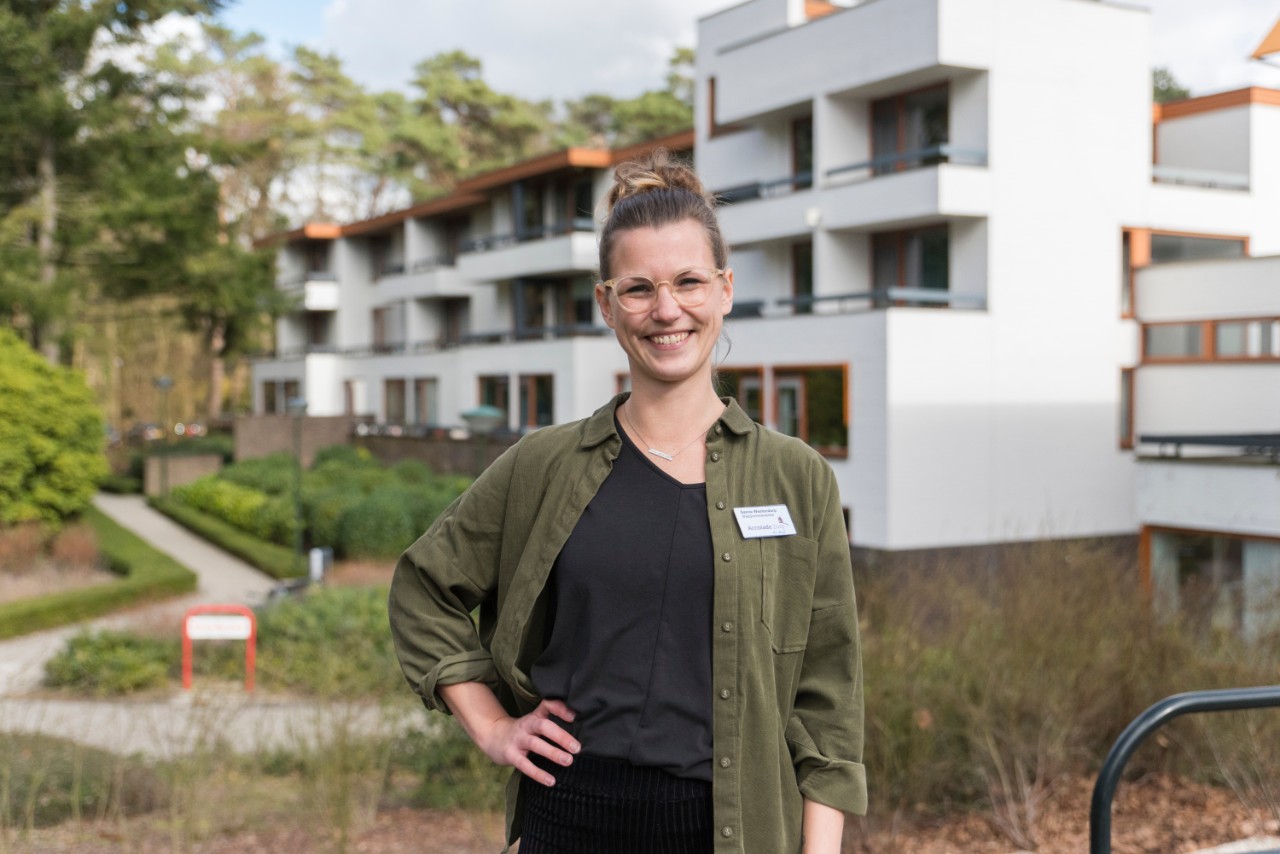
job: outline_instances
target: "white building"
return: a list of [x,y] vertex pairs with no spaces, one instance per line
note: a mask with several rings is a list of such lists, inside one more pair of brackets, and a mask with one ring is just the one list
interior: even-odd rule
[[[805,438],[827,456],[838,476],[855,546],[896,550],[1138,531],[1129,403],[1142,354],[1132,305],[1135,270],[1168,259],[1280,251],[1280,92],[1252,89],[1152,109],[1148,13],[1096,0],[868,0],[845,7],[804,0],[750,0],[699,22],[695,162],[707,185],[727,199],[721,214],[737,285],[721,379],[758,421]],[[625,382],[625,358],[605,333],[590,296],[596,242],[582,217],[603,191],[618,153],[569,151],[474,179],[449,197],[366,223],[292,234],[281,253],[281,279],[304,289],[308,309],[281,322],[279,358],[255,366],[260,412],[295,388],[317,413],[368,413],[391,422],[453,425],[474,404],[493,401],[509,411],[512,429],[585,416]],[[304,277],[306,269],[326,271],[331,281]]]

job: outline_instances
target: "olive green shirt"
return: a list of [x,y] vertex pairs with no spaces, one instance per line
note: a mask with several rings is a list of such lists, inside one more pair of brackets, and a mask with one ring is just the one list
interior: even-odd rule
[[[717,853],[776,854],[799,851],[804,797],[854,814],[866,812],[862,674],[849,545],[833,471],[809,445],[758,426],[731,400],[725,410],[706,438],[706,487],[709,523],[715,555],[712,658],[713,686],[713,805]],[[546,639],[547,579],[555,559],[622,448],[613,417],[622,394],[587,419],[532,432],[505,453],[400,557],[390,593],[390,623],[403,672],[428,708],[448,711],[437,687],[471,680],[488,683],[513,717],[528,713],[539,703],[528,674]],[[779,505],[787,506],[796,535],[746,539],[742,536],[733,509]],[[518,838],[521,812],[517,773],[508,788],[508,842]],[[470,612],[479,608],[478,628]]]

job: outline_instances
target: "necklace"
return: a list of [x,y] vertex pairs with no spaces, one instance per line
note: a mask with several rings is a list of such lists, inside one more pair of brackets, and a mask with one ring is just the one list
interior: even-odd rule
[[692,440],[682,447],[675,451],[669,454],[651,446],[647,439],[644,438],[629,415],[629,411],[624,407],[622,411],[623,416],[630,428],[643,443],[648,446],[646,451],[650,454],[671,461],[684,450],[690,447],[701,438],[704,438],[704,432],[699,432]]

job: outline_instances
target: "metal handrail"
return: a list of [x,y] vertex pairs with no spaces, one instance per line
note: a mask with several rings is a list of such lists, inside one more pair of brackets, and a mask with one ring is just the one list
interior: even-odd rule
[[1111,806],[1121,773],[1138,746],[1155,730],[1177,717],[1192,713],[1241,710],[1280,707],[1280,685],[1258,687],[1188,692],[1170,696],[1152,705],[1130,723],[1115,742],[1101,769],[1093,792],[1090,816],[1090,854],[1111,854]]
[[870,170],[874,173],[897,171],[901,167],[917,163],[922,166],[943,162],[960,165],[987,166],[987,154],[986,150],[963,148],[944,143],[930,147],[881,155],[864,161],[840,166],[827,170],[825,174],[829,178],[855,171]]

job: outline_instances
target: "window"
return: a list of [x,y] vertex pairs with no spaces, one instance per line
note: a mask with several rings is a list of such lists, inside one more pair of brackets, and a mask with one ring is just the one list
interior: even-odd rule
[[1219,321],[1215,324],[1213,336],[1216,358],[1280,358],[1280,320],[1261,319],[1257,320]]
[[522,375],[520,379],[520,423],[522,427],[531,428],[547,426],[553,423],[553,383],[554,379],[552,375]]
[[349,415],[354,415],[356,411],[356,385],[354,381],[350,380],[344,380],[343,385],[344,414]]
[[274,381],[265,381],[261,385],[263,400],[263,414],[274,414],[278,412],[280,408],[278,402],[278,384]]
[[1240,632],[1244,621],[1244,541],[1238,537],[1187,532],[1151,531],[1150,568],[1152,582],[1157,592],[1157,600],[1183,614],[1194,627],[1203,632]]
[[873,175],[937,164],[947,159],[940,148],[949,142],[949,95],[947,85],[942,85],[872,102],[872,141]]
[[516,182],[512,187],[512,198],[514,213],[516,220],[516,237],[519,241],[544,237],[545,186],[540,183]]
[[759,369],[728,369],[720,368],[715,372],[720,395],[733,398],[749,417],[758,423],[763,423],[764,406],[763,401],[763,371]]
[[283,383],[283,407],[287,410],[292,402],[301,398],[301,393],[300,382],[297,380],[288,380]]
[[813,182],[814,150],[813,145],[813,121],[811,115],[795,119],[791,124],[791,139],[793,190],[811,189]]
[[372,347],[377,352],[387,352],[402,349],[405,342],[406,332],[406,318],[405,303],[400,302],[373,309],[371,313],[372,329]]
[[436,378],[416,378],[414,382],[414,423],[420,425],[434,425],[439,423],[438,406],[438,382]]
[[331,312],[312,312],[304,312],[308,347],[327,347],[330,343]]
[[506,375],[479,376],[479,396],[481,404],[495,407],[505,412],[509,412],[509,379]]
[[1119,425],[1120,437],[1120,448],[1125,449],[1132,449],[1134,445],[1134,379],[1135,373],[1133,368],[1123,368],[1121,372]]
[[466,332],[467,325],[466,320],[468,308],[468,300],[464,298],[450,298],[444,300],[442,308],[444,320],[443,327],[443,343],[447,346],[453,346],[459,344]]
[[308,241],[305,245],[306,269],[309,274],[328,274],[330,270],[331,243],[327,241]]
[[1202,356],[1203,331],[1201,323],[1182,323],[1178,324],[1165,324],[1145,326],[1143,330],[1143,354],[1146,359],[1196,359]]
[[825,456],[844,457],[848,454],[847,371],[846,366],[820,366],[799,368],[776,368],[774,375],[774,401],[777,429],[781,432],[801,438]]
[[384,383],[384,419],[386,423],[400,424],[406,422],[406,381],[402,379],[386,379]]
[[[878,293],[877,306],[887,304],[884,298],[895,296],[889,289],[904,289],[946,292],[949,288],[949,237],[946,225],[922,229],[875,234],[872,238],[873,266],[873,287]],[[895,301],[893,305],[945,305],[945,302],[918,299],[914,302],[909,299]]]
[[1228,238],[1205,236],[1192,236],[1151,233],[1151,264],[1191,260],[1245,257],[1245,241],[1240,238]]
[[1121,309],[1122,317],[1132,317],[1134,312],[1134,304],[1133,291],[1135,267],[1134,258],[1133,236],[1131,231],[1127,229],[1122,232],[1122,269],[1121,292]]
[[802,241],[792,245],[792,297],[795,314],[812,314],[813,306],[812,298],[814,293],[813,248],[812,241]]

